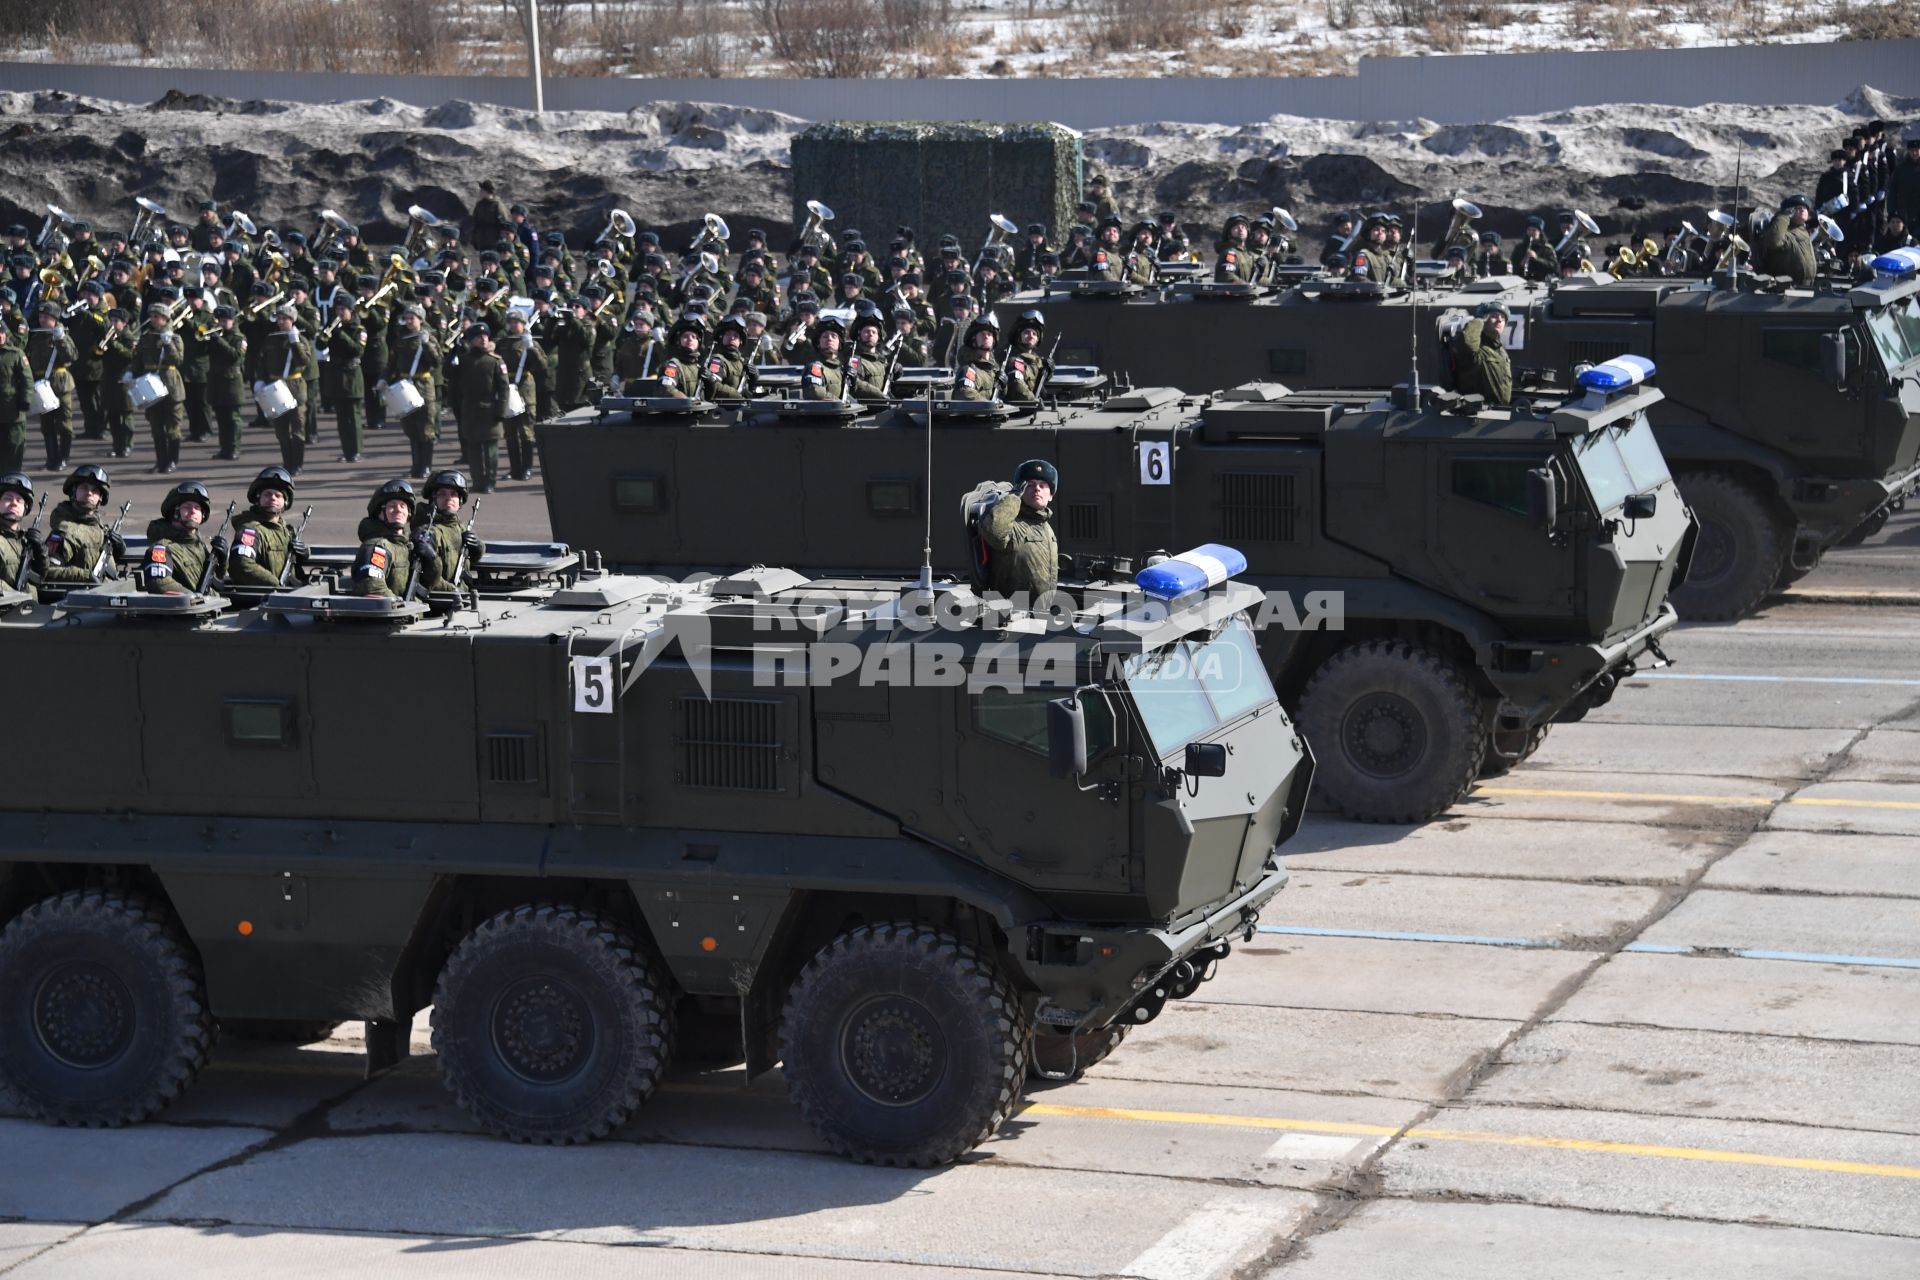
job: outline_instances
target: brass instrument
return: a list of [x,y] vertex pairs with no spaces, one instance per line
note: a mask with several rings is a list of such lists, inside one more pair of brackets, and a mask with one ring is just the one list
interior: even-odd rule
[[809,213],[796,238],[798,244],[814,243],[817,248],[823,247],[823,225],[834,220],[835,215],[832,209],[817,200],[810,200],[805,203]]
[[597,245],[617,236],[618,240],[629,241],[637,234],[637,226],[631,216],[624,210],[616,207],[611,211],[607,225],[593,243]]
[[1475,242],[1473,236],[1469,233],[1472,223],[1483,216],[1481,207],[1457,194],[1451,201],[1452,219],[1446,232],[1439,242],[1443,248],[1458,243],[1470,246]]
[[44,254],[62,254],[70,240],[61,228],[74,222],[76,218],[55,204],[47,204],[48,214],[34,242],[37,250]]
[[1018,233],[1018,225],[1001,213],[993,213],[989,215],[991,225],[989,232],[973,264],[973,272],[977,273],[982,263],[991,255],[998,259],[1005,248],[1004,238]]
[[688,252],[697,252],[705,250],[709,246],[723,246],[730,238],[730,229],[725,221],[717,214],[710,212],[703,216],[703,226],[690,245]]
[[1299,229],[1297,220],[1284,208],[1276,206],[1270,210],[1270,215],[1275,223],[1290,234],[1297,233]]
[[155,201],[145,197],[134,197],[138,211],[128,234],[128,244],[137,248],[141,242],[143,234],[150,232],[168,218],[168,212],[166,208]]
[[1737,260],[1738,256],[1749,251],[1748,243],[1739,235],[1729,231],[1724,237],[1724,246],[1715,262],[1715,271],[1725,269]]
[[1557,259],[1583,230],[1588,234],[1596,236],[1600,234],[1600,229],[1596,221],[1582,210],[1574,209],[1575,226],[1568,231],[1555,246],[1554,253]]
[[278,305],[283,301],[285,296],[284,292],[278,291],[267,297],[257,300],[249,304],[244,311],[245,316],[249,318],[257,318],[266,311]]
[[236,232],[241,238],[243,243],[257,235],[259,231],[252,219],[245,213],[237,209],[232,212],[227,228],[224,233],[225,239],[231,242],[236,239]]
[[442,219],[418,204],[408,208],[409,226],[401,249],[409,260],[429,255],[438,249],[439,243],[431,233],[442,225]]
[[1823,237],[1837,247],[1844,242],[1846,237],[1843,229],[1827,214],[1823,212],[1817,215],[1818,227],[1813,239],[1817,248]]
[[1699,232],[1690,221],[1682,219],[1682,233],[1667,250],[1666,261],[1669,270],[1676,270],[1686,264],[1689,241],[1699,236]]
[[1617,279],[1626,279],[1640,263],[1641,259],[1630,246],[1621,245],[1617,247],[1612,258],[1607,265],[1607,271]]
[[342,215],[331,209],[321,209],[320,214],[322,225],[316,232],[310,247],[310,254],[316,261],[329,255],[336,239],[343,235],[346,227],[350,225]]

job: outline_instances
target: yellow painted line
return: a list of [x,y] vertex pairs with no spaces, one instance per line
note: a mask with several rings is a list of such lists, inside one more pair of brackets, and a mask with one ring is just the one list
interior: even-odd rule
[[1920,811],[1920,801],[1869,800],[1834,797],[1792,797],[1781,799],[1763,797],[1702,795],[1671,793],[1479,786],[1472,793],[1493,796],[1525,796],[1534,797],[1704,804],[1731,807],[1766,807],[1775,805]]
[[[1493,1132],[1416,1127],[1403,1131],[1407,1139],[1566,1150],[1665,1159],[1920,1180],[1920,1166],[1892,1165],[1725,1150]],[[1030,1103],[1020,1113],[1026,1115],[1231,1128],[1384,1137],[1403,1134],[1399,1127],[1275,1117],[1120,1108],[1080,1107],[1048,1103]]]

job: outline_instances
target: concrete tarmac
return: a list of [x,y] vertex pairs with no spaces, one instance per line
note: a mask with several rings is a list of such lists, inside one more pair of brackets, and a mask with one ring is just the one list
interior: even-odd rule
[[[442,1090],[424,1037],[404,1065],[366,1081],[355,1027],[304,1048],[224,1044],[200,1081],[159,1121],[124,1131],[55,1130],[0,1110],[0,1275],[28,1280],[134,1274],[415,1273],[425,1275],[948,1278],[1029,1275],[1205,1280],[1216,1277],[1806,1277],[1920,1274],[1920,682],[1920,518],[1905,512],[1861,548],[1837,551],[1795,590],[1737,625],[1683,626],[1666,645],[1677,665],[1635,677],[1585,723],[1557,726],[1536,757],[1421,828],[1359,826],[1314,814],[1288,856],[1296,877],[1214,981],[1140,1030],[1080,1083],[1034,1087],[1006,1130],[955,1167],[926,1173],[862,1168],[828,1155],[789,1105],[778,1072],[749,1084],[736,1072],[680,1072],[621,1134],[586,1149],[520,1147],[483,1136]],[[318,505],[314,541],[345,541],[368,493],[406,454],[390,431],[356,472],[316,460],[301,487]],[[505,486],[482,521],[488,537],[546,536],[538,484]],[[223,494],[270,459],[259,447],[215,477]],[[167,484],[136,475],[118,487],[145,513]]]

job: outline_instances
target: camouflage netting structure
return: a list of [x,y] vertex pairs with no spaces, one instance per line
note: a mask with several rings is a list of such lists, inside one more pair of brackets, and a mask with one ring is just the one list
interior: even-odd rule
[[803,129],[791,142],[795,228],[805,222],[807,200],[816,199],[831,207],[837,217],[827,230],[861,229],[876,262],[885,262],[887,244],[898,226],[912,227],[919,251],[931,261],[943,233],[957,236],[970,260],[991,230],[990,213],[1002,213],[1022,228],[1036,220],[1054,228],[1069,225],[1081,191],[1082,136],[1067,127],[1049,123],[997,124],[982,122],[825,122]]

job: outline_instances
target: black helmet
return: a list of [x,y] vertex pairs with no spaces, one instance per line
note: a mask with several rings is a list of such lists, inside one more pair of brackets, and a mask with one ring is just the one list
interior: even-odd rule
[[691,332],[704,337],[708,330],[704,317],[697,312],[689,310],[683,313],[672,326],[669,335],[670,339],[684,332]]
[[262,470],[248,487],[246,495],[249,502],[257,504],[262,491],[269,488],[279,489],[285,496],[288,503],[292,502],[295,492],[291,474],[282,466],[271,466]]
[[430,498],[443,488],[452,488],[457,492],[463,501],[468,497],[469,491],[468,478],[458,469],[448,469],[433,473],[427,483],[427,493]]
[[1000,326],[994,312],[988,311],[975,318],[968,326],[963,339],[964,345],[971,346],[974,338],[980,332],[989,332],[998,337]]
[[1024,327],[1034,327],[1044,332],[1046,328],[1046,323],[1043,313],[1037,309],[1030,308],[1021,313],[1016,329]]
[[19,492],[30,504],[35,493],[31,479],[22,472],[10,472],[0,476],[0,492],[10,491]]
[[176,485],[163,499],[161,505],[161,516],[171,520],[180,506],[187,501],[197,501],[202,507],[203,521],[211,515],[211,498],[205,486],[197,481],[189,481]]
[[746,331],[746,322],[744,316],[738,313],[730,313],[719,321],[716,327],[716,335],[722,331],[734,331],[738,333],[744,338]]
[[106,470],[95,464],[84,464],[75,468],[63,484],[63,491],[67,497],[71,498],[77,485],[83,481],[91,482],[100,488],[104,499],[112,491]]
[[1021,463],[1014,473],[1013,483],[1017,486],[1029,480],[1044,480],[1057,494],[1059,487],[1059,479],[1056,467],[1046,460],[1035,458]]
[[396,498],[406,499],[410,507],[418,503],[418,494],[407,479],[394,479],[385,483],[377,489],[369,500],[367,510],[370,517],[378,519],[381,515],[382,509],[389,500]]
[[845,320],[836,312],[823,312],[815,325],[815,333],[829,329],[844,337],[846,330]]

